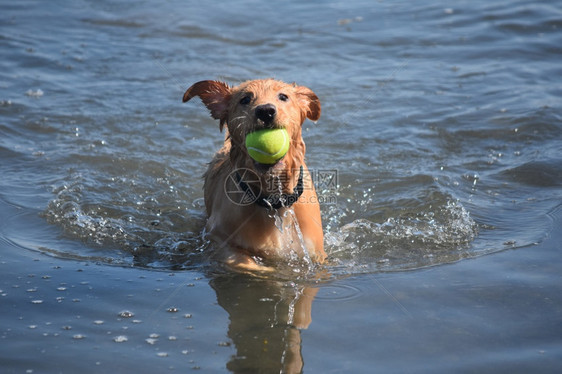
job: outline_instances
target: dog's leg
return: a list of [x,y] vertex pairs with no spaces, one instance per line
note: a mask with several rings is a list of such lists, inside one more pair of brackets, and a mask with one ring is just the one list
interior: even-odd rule
[[224,261],[225,264],[234,270],[239,272],[250,273],[259,273],[270,274],[276,271],[273,267],[258,264],[253,258],[243,253],[239,253],[242,251],[231,251]]

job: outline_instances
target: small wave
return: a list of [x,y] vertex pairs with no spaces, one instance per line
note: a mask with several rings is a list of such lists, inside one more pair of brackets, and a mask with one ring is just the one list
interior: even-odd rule
[[326,236],[327,249],[331,257],[352,272],[356,270],[389,270],[411,268],[415,268],[453,261],[467,255],[464,251],[477,235],[477,225],[461,204],[455,201],[448,201],[445,205],[431,212],[423,212],[410,216],[392,217],[381,223],[376,223],[366,219],[358,219],[343,226],[337,232],[328,232]]
[[[155,268],[175,269],[191,267],[195,261],[194,257],[201,253],[206,243],[201,234],[203,224],[202,215],[195,210],[186,212],[191,214],[189,220],[175,211],[166,212],[163,204],[154,212],[153,205],[158,206],[158,202],[148,198],[151,204],[135,204],[135,211],[127,204],[114,200],[105,201],[101,198],[97,204],[87,203],[88,195],[92,193],[82,182],[79,176],[72,181],[55,188],[56,197],[50,201],[42,215],[50,223],[60,226],[66,236],[82,241],[91,249],[99,248],[101,256],[95,259],[109,264],[122,263],[131,263],[137,266]],[[131,259],[116,262],[114,256],[102,257],[112,249]],[[42,249],[51,255],[68,258],[81,254],[69,254],[51,249]],[[186,225],[191,226],[194,230],[185,230]]]
[[[201,266],[206,260],[203,253],[210,247],[203,234],[204,218],[202,210],[194,200],[192,209],[166,212],[162,202],[149,198],[150,204],[123,203],[110,192],[106,200],[97,196],[96,204],[87,202],[94,196],[81,176],[73,176],[71,181],[53,189],[56,196],[48,205],[43,215],[49,223],[61,226],[66,236],[82,241],[89,249],[84,251],[90,257],[92,249],[99,248],[100,256],[95,256],[96,260],[112,264],[121,263],[144,267],[163,269],[186,269]],[[329,271],[333,270],[334,274],[409,269],[449,262],[471,256],[469,245],[477,235],[477,225],[462,205],[456,201],[439,199],[432,205],[426,205],[426,209],[417,209],[396,217],[391,217],[380,223],[362,217],[343,225],[336,225],[339,229],[328,228],[325,237],[326,250],[333,261],[329,264]],[[112,248],[126,258],[116,262],[115,254],[104,257]],[[65,252],[56,253],[50,249],[48,254],[69,257]],[[131,194],[130,199],[135,200]]]
[[503,171],[499,174],[504,178],[524,185],[542,187],[558,187],[562,185],[562,164],[559,159],[551,159],[553,160],[541,161],[531,161]]
[[[67,238],[84,242],[86,249],[74,254],[49,250],[48,254],[68,258],[77,255],[86,255],[109,264],[132,264],[136,266],[161,269],[185,269],[203,266],[207,263],[207,253],[210,245],[203,235],[203,228],[205,219],[200,198],[188,203],[183,195],[170,194],[170,186],[166,183],[154,182],[150,185],[149,179],[139,181],[140,176],[131,177],[91,179],[79,173],[74,173],[53,189],[54,197],[49,203],[43,215],[49,223],[59,226]],[[327,228],[325,234],[325,247],[332,261],[327,269],[335,275],[342,274],[410,269],[454,261],[475,255],[470,246],[477,233],[477,225],[465,208],[446,194],[430,193],[419,201],[401,202],[401,206],[411,209],[389,211],[390,215],[376,222],[379,215],[357,217],[349,223],[341,222],[347,215],[335,206],[334,219],[327,219]],[[369,211],[376,208],[370,204],[370,195],[366,192],[352,201],[360,201],[358,206],[351,205],[346,207],[356,210]]]

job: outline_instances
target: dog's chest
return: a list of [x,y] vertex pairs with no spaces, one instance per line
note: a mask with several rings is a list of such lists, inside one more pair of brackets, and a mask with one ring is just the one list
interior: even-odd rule
[[271,211],[261,208],[249,216],[245,213],[238,217],[235,213],[217,220],[213,217],[209,218],[207,228],[210,233],[227,241],[229,246],[241,248],[252,254],[267,258],[277,258],[282,259],[301,258],[308,252],[305,245],[306,241],[301,232],[297,218],[292,209],[275,210]]

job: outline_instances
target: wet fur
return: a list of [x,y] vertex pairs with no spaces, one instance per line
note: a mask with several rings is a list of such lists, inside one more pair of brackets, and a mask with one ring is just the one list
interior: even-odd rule
[[[287,263],[292,261],[294,253],[318,263],[323,262],[326,256],[323,247],[323,236],[320,210],[311,177],[304,178],[304,193],[291,208],[281,207],[277,213],[278,219],[277,226],[274,212],[256,204],[244,205],[234,204],[226,195],[225,188],[236,188],[228,177],[235,169],[249,169],[260,175],[261,185],[249,184],[254,191],[261,189],[265,193],[291,193],[298,182],[299,168],[303,166],[305,176],[309,174],[304,160],[306,149],[301,133],[303,123],[307,118],[313,121],[319,120],[321,109],[320,103],[316,95],[308,88],[271,79],[247,81],[233,88],[220,81],[203,81],[193,84],[182,97],[185,103],[197,95],[210,111],[213,118],[219,120],[220,131],[227,127],[224,145],[214,156],[205,174],[204,194],[207,216],[206,231],[217,245],[215,255],[217,259],[238,270],[245,271],[268,271],[278,262]],[[270,167],[257,164],[249,156],[244,144],[246,134],[265,127],[286,128],[291,139],[291,144],[288,152],[281,161]],[[271,123],[265,123],[256,116],[256,107],[272,104],[276,109],[275,117]],[[301,243],[300,232],[304,243],[304,249]]]

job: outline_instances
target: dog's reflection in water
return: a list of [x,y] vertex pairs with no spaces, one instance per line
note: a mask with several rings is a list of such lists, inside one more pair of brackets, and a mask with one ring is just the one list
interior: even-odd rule
[[230,318],[228,335],[236,347],[237,354],[227,363],[227,368],[234,373],[301,373],[303,366],[303,358],[301,354],[301,329],[307,329],[311,321],[311,306],[318,289],[295,283],[253,278],[245,275],[230,275],[214,278],[209,282],[216,292],[219,305],[226,310]]

